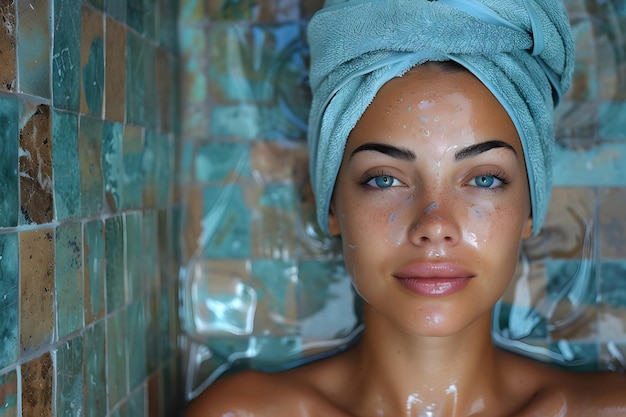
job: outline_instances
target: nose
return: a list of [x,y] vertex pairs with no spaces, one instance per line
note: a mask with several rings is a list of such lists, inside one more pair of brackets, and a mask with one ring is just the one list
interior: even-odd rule
[[409,241],[418,246],[431,245],[439,245],[452,246],[458,243],[461,235],[458,220],[454,213],[454,204],[447,202],[443,202],[433,201],[420,210],[418,209],[413,223],[409,229]]

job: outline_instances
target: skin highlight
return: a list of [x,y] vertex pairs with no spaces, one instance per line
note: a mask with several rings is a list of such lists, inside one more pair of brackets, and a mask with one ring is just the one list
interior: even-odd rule
[[344,353],[275,375],[247,371],[220,380],[190,405],[185,417],[243,416],[416,417],[533,417],[619,416],[626,414],[625,377],[609,373],[571,374],[495,348],[491,340],[491,309],[513,279],[521,241],[531,235],[530,201],[523,150],[511,120],[495,98],[476,78],[466,71],[451,71],[436,64],[425,64],[385,84],[350,135],[336,183],[329,216],[329,230],[342,239],[345,262],[357,292],[364,298],[364,330],[359,344]]

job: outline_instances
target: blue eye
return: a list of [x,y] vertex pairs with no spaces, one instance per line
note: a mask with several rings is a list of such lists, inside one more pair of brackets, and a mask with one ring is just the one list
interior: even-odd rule
[[366,184],[377,188],[388,188],[398,184],[400,182],[392,176],[386,175],[380,175],[371,178]]
[[495,176],[491,175],[480,175],[475,177],[470,181],[470,185],[473,185],[482,188],[490,188],[501,185],[503,182]]

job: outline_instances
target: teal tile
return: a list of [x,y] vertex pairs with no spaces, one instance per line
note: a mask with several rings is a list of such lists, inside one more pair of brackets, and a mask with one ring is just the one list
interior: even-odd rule
[[83,339],[79,336],[69,340],[58,347],[56,353],[56,417],[78,417],[84,415],[83,396]]
[[159,362],[164,362],[170,357],[175,349],[176,337],[173,335],[172,326],[173,317],[176,317],[177,311],[174,301],[176,297],[177,291],[172,290],[171,285],[163,284],[160,289],[158,315],[158,333],[160,336],[158,339]]
[[17,226],[18,222],[19,205],[18,178],[18,154],[19,132],[19,120],[18,103],[16,99],[12,98],[0,97],[0,126],[3,126],[0,130],[0,161],[0,193],[3,197],[0,200],[0,227],[12,227]]
[[142,167],[144,179],[143,182],[143,208],[156,208],[157,188],[157,184],[161,187],[167,187],[167,183],[157,183],[156,180],[157,175],[156,166],[158,150],[158,146],[157,142],[160,138],[158,134],[152,130],[146,130],[144,149],[142,157]]
[[105,219],[105,249],[106,302],[107,312],[110,313],[118,309],[123,306],[125,302],[124,261],[124,234],[122,216]]
[[3,294],[0,298],[0,369],[4,368],[15,362],[17,358],[18,332],[18,316],[19,308],[18,303],[19,289],[18,285],[19,279],[18,235],[15,233],[8,234],[0,234],[0,294]]
[[113,17],[117,21],[121,23],[126,23],[127,5],[127,0],[105,0],[105,9],[109,16]]
[[[144,126],[146,117],[145,112],[145,98],[146,94],[145,87],[145,63],[143,58],[146,51],[146,44],[143,38],[139,36],[136,32],[129,30],[127,33],[126,75],[126,117],[127,123],[140,126]],[[129,0],[129,2],[140,2],[143,0]]]
[[[101,417],[106,415],[107,409],[106,345],[105,332],[105,320],[99,320],[92,326],[86,328],[83,338],[84,352],[84,413],[85,417]],[[120,381],[110,380],[112,385],[119,385]]]
[[181,144],[180,157],[180,171],[181,181],[184,183],[189,183],[193,177],[195,179],[195,160],[196,146],[193,142],[189,141],[185,141]]
[[624,278],[626,275],[626,262],[622,261],[605,261],[600,263],[599,277],[600,285],[600,299],[603,304],[606,304],[611,307],[624,309],[626,306],[626,281]]
[[81,213],[81,187],[78,151],[78,119],[76,115],[52,110],[52,155],[54,186],[54,193],[55,213],[57,220],[79,217]]
[[128,401],[128,415],[134,417],[145,417],[145,391],[144,387],[142,387],[134,392],[130,397]]
[[177,40],[176,33],[177,26],[176,17],[178,16],[177,11],[177,4],[183,2],[163,1],[159,1],[158,4],[159,9],[158,16],[158,24],[157,29],[159,36],[159,44],[161,45],[170,51],[174,51],[177,46]]
[[558,143],[554,150],[553,177],[554,186],[623,186],[626,175],[626,143],[618,142],[605,142],[600,145],[589,148],[586,142],[579,147],[570,148]]
[[126,274],[128,282],[128,295],[130,301],[138,301],[145,295],[144,263],[148,262],[144,255],[144,245],[142,233],[142,214],[138,212],[129,212],[124,214],[125,240],[125,244]]
[[17,398],[17,372],[14,369],[0,376],[0,393],[5,394],[0,397],[0,417],[18,417]]
[[78,330],[84,326],[83,310],[84,306],[84,289],[82,249],[83,245],[82,236],[82,223],[66,223],[57,227],[55,235],[55,286],[57,309],[58,338],[60,339]]
[[212,109],[210,117],[211,133],[216,138],[224,138],[233,137],[248,140],[259,139],[278,140],[282,139],[289,140],[304,140],[306,131],[306,123],[301,119],[295,118],[291,110],[278,106],[257,106],[250,103],[241,102],[235,105],[216,106]]
[[157,20],[158,12],[158,0],[143,0],[142,7],[143,7],[144,29],[144,33],[146,37],[152,40],[157,41],[157,32],[158,24]]
[[149,294],[155,292],[158,286],[158,269],[159,261],[158,246],[157,214],[155,210],[144,210],[143,215],[142,224],[140,230],[144,238],[137,243],[142,243],[142,251],[139,256],[144,260],[141,266],[143,270],[144,282],[144,291]]
[[163,208],[168,206],[171,198],[173,181],[174,181],[173,156],[177,154],[175,147],[175,141],[172,135],[168,134],[158,134],[155,141],[154,171],[155,175],[154,180],[156,188],[155,204],[157,208]]
[[239,170],[244,177],[249,178],[250,174],[250,152],[248,143],[238,142],[210,142],[198,146],[194,162],[195,180],[201,182],[221,182],[227,180],[231,175]]
[[52,151],[50,111],[50,107],[46,105],[36,105],[25,103],[21,107],[19,150],[20,206],[21,215],[19,221],[20,225],[51,223],[53,219],[53,210]]
[[122,147],[123,169],[124,169],[122,187],[122,209],[137,209],[143,207],[143,195],[144,169],[143,165],[144,141],[144,130],[135,126],[126,125],[124,132]]
[[260,197],[259,204],[261,207],[265,207],[284,210],[288,212],[296,210],[296,202],[298,198],[297,192],[293,184],[270,183],[265,186],[262,194]]
[[55,29],[52,56],[52,95],[54,108],[74,111],[78,111],[80,107],[80,66],[76,64],[80,61],[80,49],[76,37],[81,27],[80,0],[54,0],[54,25]]
[[114,213],[120,211],[122,204],[122,187],[124,171],[123,168],[122,147],[122,143],[124,132],[124,125],[117,123],[104,122],[103,131],[102,158],[102,169],[105,197],[105,201],[110,212]]
[[[129,351],[127,341],[130,335],[127,323],[127,310],[123,309],[107,317],[107,328],[106,349],[107,363],[106,367],[107,371],[108,391],[108,399],[109,409],[112,409],[117,403],[128,395],[128,360],[127,355]],[[137,358],[132,358],[132,362],[137,361]]]
[[101,155],[102,150],[103,128],[103,121],[86,116],[81,116],[78,139],[78,149],[80,172],[81,208],[81,216],[88,217],[99,215],[102,209],[102,203],[104,194],[103,187]]
[[160,353],[159,355],[160,341],[163,338],[168,338],[169,334],[165,333],[163,334],[159,333],[159,323],[158,321],[160,308],[165,307],[160,305],[160,293],[155,291],[147,295],[144,305],[145,309],[144,315],[145,325],[145,355],[146,359],[145,363],[146,371],[146,375],[151,375],[160,367]]
[[601,139],[626,139],[626,102],[604,102],[599,105],[600,128],[600,135]]
[[147,377],[146,350],[146,332],[144,302],[143,301],[134,302],[130,304],[127,310],[127,334],[126,338],[128,353],[128,357],[133,359],[128,362],[130,389],[132,390],[144,381]]
[[[342,261],[328,261],[306,260],[298,263],[298,284],[296,288],[296,303],[298,307],[298,319],[303,320],[309,317],[319,316],[325,310],[334,310],[334,321],[327,317],[328,323],[344,321],[344,328],[349,329],[354,326],[356,302],[356,296],[349,276]],[[335,304],[335,309],[328,309]],[[343,314],[339,313],[339,309],[343,310]]]
[[257,289],[257,302],[261,305],[268,309],[270,317],[278,317],[285,318],[288,323],[295,312],[295,290],[294,285],[297,274],[297,269],[295,261],[280,261],[269,259],[253,259],[251,265],[251,275],[253,278],[252,285]]
[[255,0],[223,0],[216,12],[211,15],[212,18],[218,20],[230,20],[234,21],[251,19],[254,15],[254,10],[257,6]]
[[105,8],[105,0],[87,0],[88,3],[98,10],[104,10]]
[[94,36],[92,39],[88,39],[89,45],[87,62],[82,68],[82,85],[89,114],[95,117],[102,117],[102,113],[104,92],[104,42],[102,36]]
[[104,225],[103,221],[98,219],[84,223],[84,275],[85,297],[85,324],[88,324],[103,317],[106,311],[105,304],[105,256]]
[[18,66],[18,91],[45,99],[51,99],[50,74],[50,51],[52,46],[49,13],[51,8],[48,0],[41,0],[34,2],[27,0],[18,0],[17,50]]
[[205,187],[204,196],[205,217],[202,222],[203,232],[206,236],[206,245],[203,253],[209,258],[247,258],[250,254],[250,213],[244,197],[242,187],[236,183],[222,187]]
[[127,0],[127,23],[129,27],[133,29],[140,34],[144,34],[144,0]]
[[143,48],[143,56],[141,57],[144,68],[143,82],[144,82],[144,107],[145,126],[152,129],[156,129],[158,125],[158,106],[159,102],[157,92],[158,94],[158,89],[157,82],[163,82],[163,80],[157,80],[156,76],[157,72],[156,67],[156,49],[152,44],[145,42]]

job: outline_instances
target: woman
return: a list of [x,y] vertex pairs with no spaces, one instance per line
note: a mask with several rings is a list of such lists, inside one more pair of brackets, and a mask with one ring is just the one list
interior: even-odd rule
[[[516,52],[528,39],[508,39],[476,59],[467,52],[443,52],[439,47],[404,50],[413,40],[400,43],[403,19],[435,24],[437,15],[457,18],[459,27],[471,27],[480,13],[432,1],[356,1],[332,6],[313,19],[309,32],[312,48],[311,170],[320,224],[328,233],[341,237],[346,267],[364,303],[364,330],[359,344],[344,353],[275,375],[245,371],[217,382],[190,405],[186,416],[518,416],[626,416],[626,378],[612,373],[574,374],[496,349],[490,337],[492,308],[512,280],[522,239],[537,231],[547,203],[549,157],[554,99],[565,91],[571,75],[571,40],[565,26],[555,29],[564,13],[548,16],[541,7],[554,8],[555,3],[502,2],[493,5],[498,16],[517,16],[523,3],[540,16],[513,22],[532,31],[531,42],[538,42],[538,32],[560,36],[563,59],[533,65],[541,54],[535,44]],[[324,32],[320,19],[349,25],[352,45],[338,45],[335,62],[316,52],[316,47],[339,36]],[[371,36],[385,37],[379,23],[387,25],[400,52],[380,45],[365,45],[371,51],[350,53]],[[359,15],[370,17],[371,26],[364,29]],[[559,55],[550,50],[544,60]],[[485,25],[494,25],[492,15]]]

